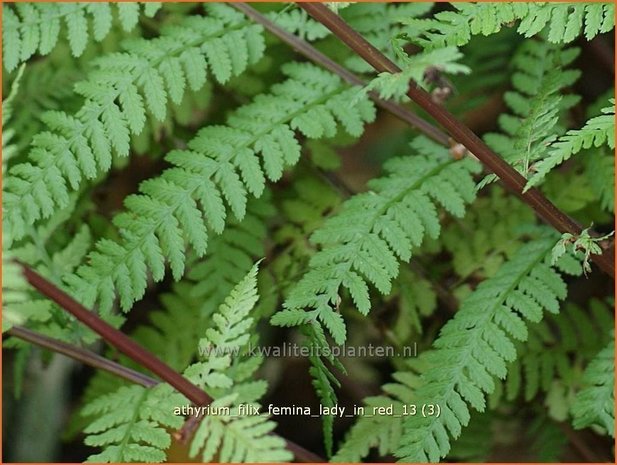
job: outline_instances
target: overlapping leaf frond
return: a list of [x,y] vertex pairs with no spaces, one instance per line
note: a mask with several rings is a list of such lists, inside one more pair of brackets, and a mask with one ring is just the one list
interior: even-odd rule
[[180,104],[187,88],[198,91],[206,82],[208,69],[221,84],[239,74],[262,56],[264,48],[261,26],[249,23],[244,16],[223,5],[211,5],[206,7],[210,14],[206,17],[196,16],[184,18],[180,23],[163,27],[161,36],[152,40],[142,39],[127,40],[123,43],[124,51],[103,56],[95,61],[95,69],[87,75],[87,79],[75,85],[75,91],[86,99],[78,112],[71,114],[61,111],[51,111],[43,114],[42,118],[48,129],[34,136],[29,154],[29,161],[12,167],[6,180],[6,193],[3,200],[7,213],[3,219],[4,228],[8,228],[15,239],[23,237],[28,226],[67,205],[70,191],[79,190],[85,179],[94,179],[111,168],[112,152],[121,158],[129,155],[131,138],[141,133],[148,117],[161,121],[166,118],[169,102]]
[[49,54],[57,44],[61,31],[65,34],[74,56],[80,56],[84,51],[91,37],[97,41],[102,41],[111,29],[115,10],[123,30],[128,32],[136,26],[142,7],[144,16],[153,17],[161,6],[161,2],[91,3],[49,3],[18,2],[11,4],[3,4],[3,65],[9,72],[37,53],[44,55]]
[[[578,97],[561,95],[564,89],[574,83],[580,74],[578,70],[566,69],[578,55],[578,49],[565,49],[545,42],[525,41],[516,53],[513,59],[514,73],[512,77],[513,91],[506,92],[504,98],[513,114],[502,114],[498,120],[503,133],[488,133],[484,138],[487,144],[521,172],[525,177],[529,177],[536,161],[547,157],[548,147],[564,130],[558,122],[562,113],[576,103]],[[496,179],[494,174],[486,177],[481,185]]]
[[[550,265],[550,253],[556,238],[549,237],[537,239],[522,247],[512,259],[501,267],[493,277],[481,283],[475,291],[465,300],[453,319],[444,326],[434,344],[434,350],[427,354],[428,369],[422,371],[421,384],[415,393],[417,404],[436,404],[440,406],[441,414],[424,417],[420,415],[406,417],[404,435],[396,455],[405,461],[414,462],[437,461],[449,453],[451,438],[456,439],[470,420],[470,408],[484,412],[486,405],[485,395],[493,392],[495,388],[494,377],[504,379],[507,374],[507,363],[517,358],[514,340],[526,341],[528,335],[527,322],[537,322],[541,320],[544,312],[559,313],[559,301],[566,296],[566,286],[558,270]],[[582,272],[579,265],[576,271]]]
[[418,155],[390,159],[384,166],[387,175],[369,182],[370,192],[356,195],[345,203],[340,211],[311,236],[311,241],[323,249],[311,259],[309,270],[292,290],[285,304],[285,309],[274,315],[271,323],[284,326],[294,326],[310,323],[323,325],[338,345],[346,340],[346,329],[342,316],[336,311],[342,287],[348,290],[358,310],[364,315],[370,311],[369,282],[383,294],[389,294],[392,281],[398,274],[398,260],[407,261],[411,258],[413,249],[421,244],[425,236],[438,237],[440,230],[437,206],[441,206],[454,216],[463,217],[467,203],[476,198],[472,174],[478,171],[478,164],[468,159],[458,162],[453,160],[446,149],[422,137],[415,140],[411,147]]
[[266,180],[279,181],[285,168],[294,165],[300,157],[300,146],[295,136],[297,130],[309,139],[335,135],[339,124],[349,133],[357,136],[362,134],[364,123],[374,118],[374,108],[368,99],[352,100],[357,91],[344,84],[336,77],[311,65],[290,63],[282,68],[288,78],[285,82],[274,85],[270,94],[262,94],[252,103],[240,108],[230,115],[226,126],[210,126],[201,130],[196,138],[189,142],[187,150],[174,150],[165,157],[174,167],[140,185],[140,194],[129,196],[125,202],[127,211],[113,219],[123,238],[118,242],[104,239],[98,242],[95,251],[90,254],[90,264],[80,267],[78,274],[69,277],[70,286],[89,306],[98,301],[100,312],[107,313],[111,307],[117,291],[124,311],[144,294],[149,269],[155,282],[165,276],[165,262],[169,262],[174,278],[178,279],[184,274],[187,242],[200,257],[206,252],[210,232],[218,234],[224,230],[228,209],[238,221],[245,217],[247,196],[262,196]]
[[589,40],[601,33],[608,32],[614,28],[614,5],[610,3],[566,3],[536,2],[504,4],[493,2],[469,3],[453,3],[453,10],[437,13],[432,19],[410,19],[406,21],[409,26],[406,31],[415,42],[426,48],[435,48],[447,46],[461,46],[469,42],[474,35],[490,35],[498,32],[505,26],[517,21],[516,31],[526,37],[531,37],[546,30],[548,41],[555,43],[569,43],[582,34]]
[[[393,279],[398,275],[398,260],[409,261],[414,249],[422,243],[425,235],[435,238],[439,235],[440,227],[437,207],[441,206],[454,216],[463,216],[467,205],[475,198],[473,175],[480,167],[470,159],[456,161],[450,157],[448,150],[421,136],[411,146],[418,155],[391,159],[383,165],[387,175],[369,182],[370,192],[356,195],[343,204],[340,212],[326,221],[311,237],[311,242],[322,249],[310,259],[309,270],[290,290],[283,309],[272,317],[271,323],[282,326],[305,326],[314,355],[310,358],[313,383],[323,405],[332,407],[336,402],[335,388],[339,384],[328,365],[343,371],[342,366],[334,356],[328,356],[329,345],[326,330],[337,345],[346,341],[346,325],[338,309],[343,287],[348,291],[357,309],[366,316],[370,309],[369,283],[373,285],[384,295],[390,292]],[[333,418],[326,416],[324,420],[325,445],[329,453],[332,447]]]

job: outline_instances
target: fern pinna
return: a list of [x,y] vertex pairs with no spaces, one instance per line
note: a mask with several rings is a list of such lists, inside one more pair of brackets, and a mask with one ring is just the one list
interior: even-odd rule
[[[440,231],[436,204],[456,216],[463,216],[466,204],[472,202],[475,197],[475,187],[471,176],[480,167],[471,160],[456,162],[447,151],[425,138],[419,138],[411,145],[416,155],[391,159],[383,166],[388,175],[370,182],[371,192],[356,196],[343,205],[341,211],[311,236],[311,240],[323,249],[311,259],[309,271],[293,289],[285,303],[285,308],[271,319],[274,324],[288,326],[307,324],[319,324],[327,329],[338,345],[346,341],[346,329],[341,315],[335,309],[340,297],[340,287],[348,290],[358,310],[366,315],[370,309],[368,282],[372,284],[384,295],[390,292],[391,282],[398,272],[398,260],[409,261],[414,248],[421,244],[425,235],[436,238]],[[366,218],[366,210],[371,212],[370,218]]]
[[[3,345],[7,386],[3,415],[14,427],[2,431],[5,456],[10,462],[301,462],[614,461],[614,292],[614,64],[609,60],[615,7],[608,3],[422,3],[255,4],[126,2],[120,3],[18,3],[3,4],[3,258]],[[41,428],[43,415],[53,415],[65,429]],[[75,369],[81,363],[98,371]]]

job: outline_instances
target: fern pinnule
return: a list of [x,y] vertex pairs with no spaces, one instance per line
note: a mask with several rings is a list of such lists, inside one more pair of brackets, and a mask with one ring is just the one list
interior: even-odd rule
[[221,304],[237,282],[248,273],[257,258],[265,256],[264,242],[267,234],[266,220],[272,215],[273,209],[267,194],[260,198],[248,200],[246,216],[240,222],[232,217],[228,218],[224,234],[212,237],[206,255],[190,264],[186,279],[192,283],[189,293],[192,298],[200,302],[200,314],[202,319],[208,319],[209,315]]
[[[38,52],[42,55],[48,55],[57,44],[61,29],[61,22],[66,23],[66,35],[73,55],[77,57],[83,54],[91,34],[95,41],[102,41],[111,30],[113,19],[112,10],[116,10],[122,29],[127,32],[135,27],[139,19],[141,6],[146,17],[153,17],[161,6],[161,2],[130,2],[113,4],[104,2],[96,3],[46,3],[21,2],[12,4],[3,4],[3,65],[9,72]],[[91,33],[88,31],[90,22]]]
[[244,71],[248,65],[256,62],[263,55],[264,45],[261,26],[251,24],[240,14],[223,5],[206,7],[211,14],[207,17],[194,16],[185,18],[179,24],[163,26],[161,36],[152,40],[140,39],[127,40],[123,43],[124,51],[103,56],[94,61],[96,65],[84,81],[75,84],[75,91],[86,99],[81,107],[74,115],[59,110],[44,113],[42,118],[48,129],[34,136],[28,162],[16,165],[7,173],[5,202],[7,206],[6,221],[13,231],[16,239],[22,238],[28,226],[67,205],[70,192],[79,190],[86,179],[94,179],[111,169],[112,151],[121,158],[129,155],[131,138],[140,135],[149,116],[161,121],[167,117],[169,101],[180,104],[188,85],[193,91],[202,88],[206,82],[208,66],[216,79],[222,83]]
[[282,70],[289,78],[284,82],[273,86],[271,94],[262,94],[252,103],[240,108],[229,116],[227,126],[210,126],[203,129],[188,144],[188,150],[174,150],[165,157],[173,166],[160,176],[141,183],[139,194],[129,196],[125,201],[127,211],[114,217],[114,224],[120,229],[121,241],[101,240],[90,255],[90,263],[80,268],[77,274],[68,277],[69,284],[89,306],[98,301],[102,314],[111,309],[117,290],[123,310],[127,310],[145,291],[149,269],[155,281],[160,281],[165,273],[165,262],[169,262],[174,278],[178,279],[184,274],[187,242],[200,257],[205,253],[210,233],[220,234],[224,229],[228,208],[238,220],[244,219],[248,195],[260,197],[264,190],[266,178],[276,182],[284,169],[297,163],[300,155],[300,146],[295,136],[295,130],[310,138],[335,135],[339,123],[351,134],[360,135],[364,123],[373,120],[374,109],[368,98],[349,103],[357,92],[329,73],[308,64],[289,63]]
[[[428,369],[422,371],[421,384],[416,393],[416,403],[421,404],[439,404],[441,411],[439,416],[408,416],[405,420],[405,431],[401,445],[396,455],[406,461],[416,462],[437,461],[448,454],[450,447],[450,437],[456,439],[470,420],[470,407],[483,412],[486,407],[485,396],[495,390],[495,378],[505,379],[507,372],[507,363],[517,358],[514,340],[526,341],[529,336],[526,321],[537,322],[543,318],[543,312],[559,313],[559,300],[566,297],[566,286],[557,270],[550,265],[550,253],[556,239],[548,237],[537,239],[524,246],[491,278],[481,283],[475,291],[465,299],[455,317],[444,326],[434,344],[435,350],[427,353]],[[582,272],[578,265],[577,273]]]

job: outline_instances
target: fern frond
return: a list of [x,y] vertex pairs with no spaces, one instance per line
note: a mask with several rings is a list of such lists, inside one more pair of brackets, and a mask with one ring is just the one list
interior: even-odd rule
[[191,447],[190,456],[195,456],[200,448],[204,448],[200,459],[207,463],[211,461],[218,451],[218,459],[222,463],[265,463],[286,462],[292,459],[291,453],[285,449],[285,443],[281,438],[270,434],[274,429],[276,425],[264,415],[244,416],[238,416],[238,408],[232,404],[236,396],[229,396],[216,400],[211,404],[213,408],[229,408],[230,414],[211,415],[204,418],[195,434]]
[[317,322],[326,328],[338,345],[346,340],[346,329],[342,316],[335,309],[340,298],[340,287],[348,290],[357,309],[364,315],[370,311],[369,282],[383,294],[390,293],[391,281],[398,275],[398,260],[407,261],[411,258],[413,249],[421,244],[425,236],[438,237],[440,229],[437,205],[442,206],[454,216],[463,217],[466,204],[476,198],[472,174],[478,171],[478,165],[469,159],[456,163],[444,148],[425,138],[417,138],[411,146],[418,155],[390,159],[384,166],[387,176],[369,182],[370,192],[357,195],[344,203],[340,213],[330,219],[311,236],[311,241],[323,249],[311,259],[309,270],[292,290],[284,305],[285,309],[274,315],[271,321],[274,325],[291,326]]
[[206,416],[201,422],[191,442],[190,455],[193,457],[200,453],[202,462],[210,462],[218,453],[218,460],[223,463],[254,462],[285,462],[293,457],[285,448],[285,443],[281,438],[268,434],[273,431],[276,425],[264,414],[242,416],[238,410],[239,403],[254,403],[264,394],[265,388],[264,384],[258,382],[246,389],[247,384],[242,382],[248,373],[252,373],[258,366],[251,360],[244,360],[232,355],[248,343],[254,319],[249,315],[258,300],[257,289],[257,265],[255,265],[245,277],[236,285],[218,311],[212,318],[214,325],[206,331],[206,337],[200,341],[202,353],[206,354],[206,360],[192,365],[185,371],[185,376],[214,395],[215,400],[210,407],[221,409],[219,414]]
[[262,94],[252,103],[240,108],[229,116],[227,126],[212,126],[202,129],[196,138],[189,142],[189,149],[171,151],[166,158],[174,167],[165,171],[162,175],[140,184],[140,194],[129,196],[124,203],[128,211],[117,216],[113,223],[120,229],[121,239],[118,243],[105,239],[98,242],[95,251],[90,254],[91,263],[80,268],[77,275],[68,277],[69,284],[79,297],[90,306],[98,300],[100,312],[108,313],[114,300],[114,291],[118,292],[123,310],[127,310],[145,291],[148,269],[155,281],[160,281],[165,273],[165,260],[169,261],[175,280],[183,276],[185,264],[185,243],[190,244],[199,257],[205,253],[210,232],[222,233],[228,208],[239,221],[245,216],[247,196],[259,197],[264,192],[266,178],[277,182],[285,168],[298,162],[301,148],[295,137],[295,129],[310,139],[335,135],[339,122],[349,133],[357,136],[362,133],[364,123],[373,119],[374,109],[368,98],[349,103],[357,91],[344,84],[336,77],[311,65],[291,63],[282,67],[289,79],[273,87],[270,95]]
[[[483,137],[488,144],[527,178],[534,167],[534,161],[545,159],[549,144],[564,130],[558,124],[561,113],[576,103],[576,98],[561,95],[562,90],[574,83],[580,74],[578,70],[565,69],[578,56],[578,49],[569,49],[563,50],[559,47],[543,42],[529,40],[524,42],[516,53],[513,60],[515,71],[512,78],[514,91],[506,92],[504,98],[513,114],[502,114],[498,122],[504,134],[489,133]],[[489,175],[481,182],[480,187],[496,179],[495,175]]]
[[223,5],[211,5],[206,7],[211,14],[207,17],[187,17],[179,24],[162,27],[162,36],[151,40],[142,39],[128,40],[123,43],[124,52],[110,54],[95,60],[96,67],[85,80],[76,84],[76,90],[86,101],[74,115],[59,111],[47,112],[41,117],[49,129],[36,135],[33,139],[28,162],[13,166],[6,180],[6,194],[4,200],[8,212],[6,222],[17,239],[23,236],[27,226],[67,205],[69,192],[78,190],[85,179],[93,179],[110,169],[113,150],[120,158],[129,155],[131,137],[141,133],[149,115],[160,121],[166,117],[169,102],[180,103],[188,85],[193,91],[205,86],[208,66],[215,79],[222,83],[244,71],[248,65],[256,62],[263,55],[264,45],[261,26],[251,24],[240,14]]
[[522,247],[511,260],[502,266],[495,276],[481,283],[473,294],[466,298],[456,316],[444,326],[434,344],[435,350],[427,353],[429,368],[422,373],[421,384],[415,394],[417,404],[436,404],[440,406],[441,414],[430,417],[410,416],[405,419],[405,432],[397,456],[405,461],[416,462],[437,461],[450,451],[450,437],[457,438],[470,419],[469,407],[479,411],[485,411],[485,394],[491,394],[495,388],[494,377],[503,379],[507,373],[507,363],[516,359],[517,355],[513,340],[527,340],[527,326],[524,320],[535,322],[542,320],[544,311],[559,313],[559,301],[566,296],[566,286],[556,269],[550,265],[550,253],[555,241],[552,237],[536,240]]
[[614,407],[614,374],[615,370],[614,347],[614,334],[611,342],[597,354],[585,371],[583,379],[584,385],[583,389],[577,394],[575,402],[572,408],[572,414],[574,418],[573,424],[575,428],[580,429],[594,425],[598,425],[605,429],[610,436],[614,437],[614,426],[615,422]]
[[455,10],[440,12],[430,19],[409,19],[405,22],[409,27],[405,30],[413,41],[425,48],[433,49],[448,46],[461,46],[469,42],[473,36],[481,34],[486,36],[497,33],[505,26],[515,21],[520,21],[516,30],[520,34],[526,37],[531,37],[545,30],[549,41],[555,43],[569,43],[584,32],[586,40],[590,40],[600,33],[608,32],[614,28],[614,5],[610,3],[593,3],[589,4],[538,2],[504,4],[492,2],[479,3],[451,3]]
[[99,397],[85,406],[82,411],[82,415],[98,417],[83,430],[86,434],[85,445],[104,448],[103,452],[89,456],[88,462],[99,463],[138,462],[150,462],[159,463],[166,460],[165,450],[172,444],[169,429],[179,429],[183,423],[183,418],[173,413],[175,408],[187,403],[185,397],[175,392],[169,385],[163,384],[150,389],[135,385],[120,388],[113,393]]
[[[66,34],[73,56],[78,57],[83,53],[91,35],[95,41],[102,41],[111,30],[113,18],[113,9],[117,13],[120,23],[124,31],[128,32],[134,28],[138,22],[141,8],[145,17],[153,17],[161,6],[161,2],[98,3],[21,3],[3,4],[3,64],[9,72],[38,52],[41,56],[49,54],[57,44],[61,29]],[[61,26],[61,22],[67,27],[65,31]]]
[[615,197],[615,162],[614,151],[605,147],[598,149],[594,156],[586,157],[586,169],[585,171],[586,177],[592,189],[600,200],[601,208],[610,213],[614,213]]
[[551,146],[547,154],[541,161],[536,164],[535,169],[536,173],[530,178],[524,190],[526,190],[539,184],[550,171],[567,160],[572,156],[584,149],[588,149],[592,147],[599,147],[604,144],[608,145],[611,149],[615,148],[614,134],[615,130],[615,99],[610,99],[611,106],[602,109],[602,115],[589,119],[581,129],[571,130],[562,136],[555,142]]

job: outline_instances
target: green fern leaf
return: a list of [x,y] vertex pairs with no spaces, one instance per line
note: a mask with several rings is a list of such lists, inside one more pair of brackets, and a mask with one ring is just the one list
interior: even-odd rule
[[[309,270],[291,291],[285,303],[285,310],[274,315],[271,321],[274,325],[290,326],[310,320],[319,322],[326,327],[337,344],[342,344],[346,338],[345,326],[340,315],[333,308],[338,304],[341,285],[349,290],[360,311],[366,315],[369,308],[367,284],[371,283],[384,295],[390,291],[392,281],[398,273],[398,260],[409,261],[413,249],[421,244],[425,235],[437,237],[440,229],[436,206],[440,205],[455,216],[463,216],[466,204],[476,198],[471,174],[478,171],[478,165],[469,159],[458,164],[449,157],[447,150],[424,138],[418,138],[411,146],[422,155],[391,159],[385,164],[386,176],[369,182],[371,192],[357,195],[345,203],[340,213],[330,219],[312,235],[311,241],[323,249],[311,259]],[[309,315],[304,318],[300,317],[298,310],[305,310]],[[371,214],[367,220],[366,211]]]
[[592,147],[598,147],[605,144],[614,150],[615,146],[614,136],[615,128],[615,112],[614,99],[609,99],[613,107],[607,107],[602,109],[602,115],[589,119],[581,129],[571,130],[561,137],[551,145],[546,156],[535,166],[536,172],[529,180],[525,188],[526,190],[539,184],[550,171],[567,160],[572,156],[584,149],[588,149]]
[[[96,41],[102,41],[112,28],[112,3],[16,3],[3,5],[3,39],[4,47],[3,64],[9,72],[38,52],[42,55],[48,55],[56,45],[60,34],[62,21],[66,24],[68,40],[73,56],[78,57],[83,53],[89,40],[89,18],[91,22],[92,34]],[[133,29],[138,23],[140,6],[144,6],[144,14],[151,18],[161,6],[161,2],[149,2],[147,3],[119,3],[114,5],[118,12],[122,28],[127,32]]]
[[[49,129],[34,136],[28,163],[21,163],[11,169],[6,180],[7,222],[14,232],[16,240],[23,236],[28,226],[67,205],[69,192],[78,189],[86,179],[93,179],[111,168],[112,150],[120,157],[128,157],[131,139],[141,133],[149,115],[161,121],[166,118],[169,100],[179,102],[185,93],[184,77],[193,91],[204,85],[206,78],[205,69],[209,66],[215,77],[225,80],[242,72],[261,57],[264,47],[261,26],[251,24],[240,14],[231,15],[222,8],[207,8],[211,14],[207,17],[187,17],[179,24],[162,27],[162,36],[151,40],[142,39],[128,40],[123,43],[124,52],[110,54],[95,60],[96,67],[85,80],[76,84],[75,90],[86,99],[79,111],[72,115],[58,111],[45,114],[43,120]],[[214,43],[221,43],[223,37],[232,37],[219,52],[229,57],[241,50],[250,50],[223,76],[219,63],[208,61],[210,46]]]
[[[212,126],[204,128],[188,145],[188,150],[174,150],[166,158],[175,167],[141,185],[140,194],[129,196],[124,203],[128,211],[117,216],[113,223],[120,228],[122,241],[118,243],[105,240],[100,241],[90,256],[90,264],[80,268],[77,275],[68,277],[69,284],[85,302],[91,305],[98,300],[101,313],[108,312],[113,303],[114,290],[118,291],[123,309],[128,310],[144,293],[147,279],[146,270],[160,270],[153,278],[160,280],[165,258],[169,262],[175,280],[184,274],[186,241],[201,256],[206,249],[206,240],[209,236],[208,223],[212,223],[219,228],[228,208],[221,207],[221,198],[239,221],[245,216],[248,195],[260,196],[263,192],[266,173],[262,172],[258,150],[264,146],[262,139],[276,137],[287,167],[297,163],[301,150],[290,127],[303,131],[316,122],[330,134],[336,131],[336,120],[342,117],[336,108],[348,106],[356,90],[348,87],[332,74],[307,64],[287,64],[282,70],[291,78],[273,87],[271,94],[261,96],[253,103],[240,108],[228,117],[228,126]],[[372,120],[375,111],[368,99],[361,99],[351,106],[358,111],[342,121],[351,125]],[[316,110],[319,119],[305,123],[300,117]],[[184,224],[189,215],[192,221]]]
[[84,430],[87,435],[85,444],[95,447],[103,447],[103,452],[88,457],[88,462],[101,463],[128,462],[148,462],[159,463],[166,460],[165,450],[171,445],[171,437],[167,428],[177,429],[183,425],[183,418],[174,414],[174,408],[187,403],[186,399],[167,385],[160,385],[150,389],[135,385],[128,387],[121,387],[115,392],[98,397],[83,408],[82,414],[86,416],[97,416],[96,420],[90,423]]
[[435,350],[427,355],[427,364],[431,367],[423,371],[420,386],[416,392],[416,404],[438,404],[442,414],[430,417],[410,416],[405,419],[405,431],[397,456],[406,461],[417,462],[436,461],[448,454],[450,447],[449,436],[456,439],[470,418],[469,406],[483,412],[486,406],[485,395],[494,392],[495,386],[494,377],[502,379],[507,375],[507,364],[517,357],[512,338],[525,336],[522,326],[511,322],[525,319],[533,322],[541,320],[543,310],[554,311],[553,304],[566,296],[565,285],[556,270],[550,266],[550,252],[556,240],[548,238],[536,240],[522,247],[511,260],[501,267],[495,276],[485,281],[465,300],[453,319],[445,325],[434,344]]
[[615,422],[614,409],[614,336],[606,348],[600,351],[585,370],[583,380],[585,387],[577,394],[575,402],[572,407],[573,423],[575,428],[579,429],[594,425],[598,425],[604,428],[610,436],[614,438],[614,426]]
[[[211,462],[217,453],[221,462],[282,462],[290,460],[292,456],[285,448],[285,441],[270,434],[276,426],[266,415],[239,416],[238,407],[239,403],[253,403],[264,394],[265,388],[260,382],[246,390],[246,383],[241,383],[246,375],[256,369],[257,365],[250,360],[244,362],[237,356],[238,350],[247,345],[254,320],[250,314],[258,300],[257,287],[257,263],[249,272],[232,290],[212,319],[214,325],[206,331],[206,337],[200,341],[201,351],[207,355],[206,361],[193,364],[185,371],[185,375],[200,386],[213,393],[215,400],[210,407],[221,409],[219,414],[206,416],[201,422],[191,442],[190,455],[193,457],[200,453],[202,462]],[[246,365],[251,365],[247,373]]]
[[[525,41],[517,51],[513,61],[516,68],[512,81],[515,90],[505,93],[505,100],[514,114],[502,114],[498,121],[504,133],[488,133],[484,138],[488,145],[514,166],[527,178],[536,168],[536,162],[545,158],[549,150],[549,146],[564,129],[558,124],[561,113],[575,104],[577,99],[561,95],[561,91],[575,82],[580,73],[575,70],[565,69],[578,55],[578,49],[561,50],[558,46],[536,41]],[[497,178],[493,175],[489,175],[480,184],[480,188]]]
[[[332,458],[332,462],[339,463],[352,463],[359,462],[368,455],[372,448],[376,448],[380,456],[385,456],[394,453],[401,441],[403,433],[403,415],[412,413],[416,397],[414,392],[418,385],[418,379],[417,368],[422,365],[425,355],[415,360],[406,361],[405,371],[400,371],[393,374],[395,382],[387,383],[382,386],[383,395],[368,397],[364,399],[365,406],[337,452]],[[375,414],[375,409],[392,407],[392,415]]]
[[449,46],[462,46],[469,42],[473,36],[481,34],[486,36],[497,33],[505,26],[515,21],[520,21],[516,31],[526,37],[530,37],[540,33],[544,30],[548,30],[548,41],[555,43],[569,43],[583,33],[588,41],[598,34],[614,29],[614,5],[609,3],[598,3],[590,4],[537,2],[504,4],[492,2],[480,3],[453,3],[454,11],[445,11],[438,13],[432,19],[420,19],[410,18],[404,22],[409,26],[405,30],[411,39],[423,47],[431,49]]

